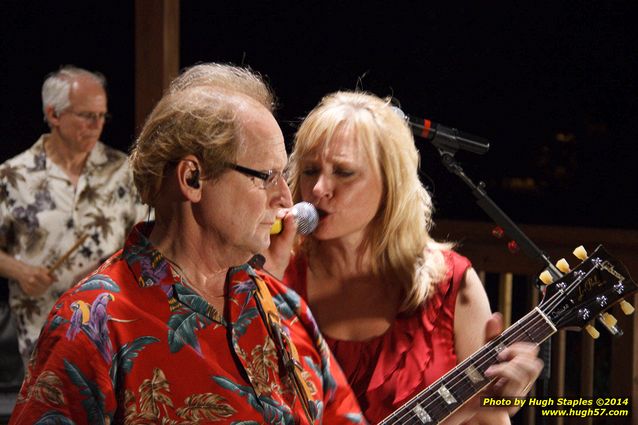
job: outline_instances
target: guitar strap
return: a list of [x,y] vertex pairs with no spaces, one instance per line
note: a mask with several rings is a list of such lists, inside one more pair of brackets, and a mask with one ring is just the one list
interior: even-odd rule
[[257,286],[256,299],[261,311],[260,312],[265,323],[268,329],[269,334],[274,342],[281,360],[293,384],[294,391],[299,399],[310,425],[315,421],[310,406],[311,395],[310,390],[302,375],[303,369],[299,360],[299,356],[296,347],[290,337],[283,331],[279,314],[271,295],[264,281],[259,277],[255,275],[254,280]]

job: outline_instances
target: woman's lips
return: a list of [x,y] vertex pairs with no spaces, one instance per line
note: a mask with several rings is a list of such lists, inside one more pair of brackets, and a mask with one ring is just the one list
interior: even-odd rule
[[326,217],[326,216],[330,214],[324,210],[320,209],[317,209],[318,215],[319,215],[319,219],[320,221]]

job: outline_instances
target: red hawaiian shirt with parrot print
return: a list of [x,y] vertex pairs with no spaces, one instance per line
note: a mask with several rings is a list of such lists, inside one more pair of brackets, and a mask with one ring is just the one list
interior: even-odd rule
[[186,286],[167,260],[152,246],[146,236],[153,224],[140,223],[131,233],[123,249],[114,255],[95,272],[65,293],[51,311],[33,355],[10,424],[112,424],[278,424],[309,423],[306,414],[281,361],[281,355],[264,325],[255,294],[255,278],[265,280],[281,319],[281,327],[297,348],[303,377],[311,396],[308,405],[315,424],[349,424],[366,422],[342,373],[322,338],[306,304],[295,292],[246,265],[229,270],[226,282],[226,305],[222,314]]

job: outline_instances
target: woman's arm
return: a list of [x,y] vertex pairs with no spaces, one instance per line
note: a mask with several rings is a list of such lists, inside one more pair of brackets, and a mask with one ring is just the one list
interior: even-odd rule
[[[456,300],[454,325],[455,337],[455,348],[459,363],[470,356],[502,331],[502,320],[500,315],[491,315],[488,298],[482,283],[474,270],[470,268],[467,270]],[[521,397],[526,395],[531,385],[537,378],[542,368],[542,362],[537,358],[538,350],[534,344],[516,343],[501,352],[499,356],[501,363],[492,366],[486,371],[486,375],[495,378],[495,383],[490,386],[487,391],[499,397]],[[476,396],[461,409],[451,417],[451,423],[460,423],[464,422],[475,424],[510,424],[508,411],[500,409],[490,409],[480,407],[480,397]],[[510,415],[516,412],[510,411]]]

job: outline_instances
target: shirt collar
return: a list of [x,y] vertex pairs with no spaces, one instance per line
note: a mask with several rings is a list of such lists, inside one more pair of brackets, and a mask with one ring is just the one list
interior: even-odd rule
[[[99,140],[89,154],[82,173],[88,173],[94,170],[102,167],[112,162],[116,159],[111,154],[109,149],[101,142]],[[33,171],[41,171],[46,169],[50,171],[53,163],[47,160],[46,151],[44,147],[44,143],[47,138],[50,137],[50,133],[42,135],[30,149],[30,151],[34,158],[34,162],[33,167],[28,170]]]
[[87,171],[102,167],[112,161],[112,159],[109,155],[105,145],[99,141],[98,141],[94,147],[90,152],[86,162],[85,169]]
[[181,281],[173,272],[170,264],[162,254],[153,246],[148,238],[155,222],[141,222],[134,226],[129,235],[125,243],[123,251],[123,256],[140,287],[148,287],[159,286],[165,288]]

